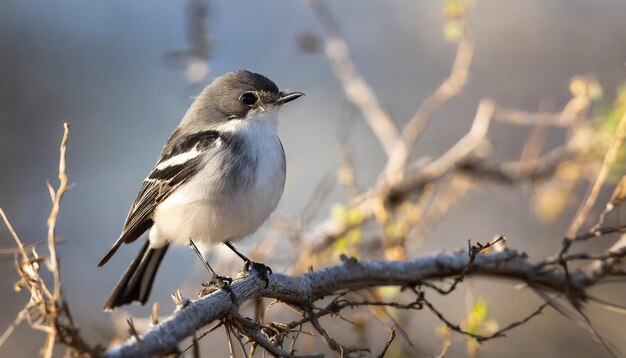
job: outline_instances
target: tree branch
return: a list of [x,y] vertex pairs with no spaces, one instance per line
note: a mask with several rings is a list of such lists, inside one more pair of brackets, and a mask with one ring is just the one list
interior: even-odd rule
[[326,35],[326,41],[325,52],[335,74],[341,83],[346,95],[347,99],[359,109],[386,152],[389,155],[394,149],[399,135],[395,123],[389,114],[381,107],[376,96],[371,88],[358,72],[350,56],[347,45],[340,32],[338,24],[324,0],[310,0],[310,4],[317,19]]
[[[273,298],[298,307],[307,307],[317,300],[337,293],[342,290],[356,290],[379,286],[394,286],[411,287],[418,286],[429,280],[453,278],[461,274],[497,277],[522,281],[536,288],[568,294],[569,299],[585,299],[584,289],[589,281],[589,277],[583,277],[578,271],[571,273],[569,279],[562,273],[556,270],[547,268],[538,270],[528,261],[525,255],[511,250],[476,256],[472,264],[468,266],[469,257],[468,253],[443,254],[412,260],[393,262],[359,262],[355,260],[346,260],[343,264],[307,273],[298,277],[292,277],[278,273],[271,274],[268,287],[255,271],[236,279],[231,287],[237,302],[232,301],[226,292],[219,291],[190,303],[182,309],[176,312],[168,319],[144,333],[139,340],[132,338],[121,346],[107,350],[104,356],[115,357],[148,356],[161,352],[166,352],[175,348],[179,342],[201,328],[236,311],[240,305],[251,299],[259,297]],[[596,281],[605,273],[597,272]]]

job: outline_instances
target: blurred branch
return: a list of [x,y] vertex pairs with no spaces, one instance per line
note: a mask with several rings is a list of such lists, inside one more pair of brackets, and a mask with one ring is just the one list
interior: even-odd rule
[[456,170],[461,173],[468,175],[477,180],[481,181],[497,183],[507,185],[526,182],[536,182],[550,178],[556,170],[558,165],[574,156],[574,152],[565,148],[556,148],[550,152],[536,159],[533,166],[525,165],[525,160],[504,163],[495,165],[486,163],[482,160],[478,160],[471,158],[461,162],[457,165]]
[[436,160],[419,170],[419,175],[411,176],[395,185],[389,195],[392,200],[396,199],[399,193],[404,192],[416,187],[423,186],[423,183],[434,180],[439,177],[447,173],[465,159],[473,152],[479,148],[486,138],[495,106],[494,102],[488,99],[485,99],[480,102],[471,128],[469,132]]
[[570,127],[574,118],[570,113],[566,112],[551,113],[547,112],[531,112],[497,106],[494,115],[494,119],[499,122],[515,125],[524,126],[534,126],[539,125],[549,127]]
[[579,208],[567,232],[567,236],[571,237],[575,236],[579,229],[587,218],[591,210],[610,171],[618,156],[618,154],[626,136],[626,113],[624,113],[620,121],[617,129],[615,133],[611,144],[604,158],[604,160],[596,178],[592,185],[590,185],[586,198]]
[[401,133],[401,138],[397,141],[391,154],[385,170],[387,175],[401,175],[406,165],[412,150],[417,140],[429,124],[435,112],[448,102],[452,98],[459,94],[467,82],[469,69],[473,55],[474,44],[471,36],[466,35],[459,42],[457,46],[456,56],[452,66],[451,73],[427,99],[423,101],[421,105],[413,116],[405,126]]
[[430,206],[426,210],[418,222],[411,228],[407,232],[407,240],[417,243],[419,247],[424,243],[428,232],[440,222],[467,194],[475,183],[473,179],[467,175],[460,173],[458,174],[452,174],[450,181],[436,188],[436,195],[431,202]]
[[358,73],[349,54],[347,45],[341,34],[338,24],[328,6],[324,0],[310,0],[311,7],[326,35],[326,54],[336,76],[341,83],[349,101],[353,103],[362,113],[389,156],[385,171],[387,176],[402,176],[403,172],[415,143],[430,121],[435,112],[463,89],[467,81],[469,68],[473,55],[474,43],[467,27],[457,46],[457,50],[450,74],[428,98],[424,100],[413,116],[399,134],[396,124],[386,111],[381,108],[375,95],[366,82]]
[[[471,128],[469,132],[451,148],[439,158],[421,169],[409,174],[401,181],[389,185],[384,183],[354,199],[350,209],[359,213],[363,220],[368,220],[374,216],[376,205],[383,197],[384,201],[398,202],[400,198],[404,198],[411,192],[422,189],[426,184],[435,180],[451,171],[482,144],[488,131],[494,105],[492,101],[488,99],[481,101]],[[336,218],[329,218],[310,231],[306,236],[305,242],[314,245],[311,249],[312,254],[318,253],[334,242],[335,238],[345,233],[352,225]],[[306,260],[310,255],[301,255]]]
[[626,199],[626,175],[624,175],[614,189],[610,199],[607,203],[599,218],[597,222],[592,229],[592,231],[602,226],[605,221],[607,216],[622,204]]
[[391,153],[398,137],[398,131],[392,118],[380,105],[377,98],[367,83],[359,74],[350,56],[346,42],[342,37],[337,23],[325,0],[310,0],[309,3],[326,36],[325,52],[336,76],[341,83],[348,100],[358,108],[382,145],[387,154]]
[[[550,178],[560,163],[574,155],[572,151],[562,148],[557,148],[538,159],[534,168],[530,168],[520,161],[510,162],[499,164],[489,164],[479,158],[466,158],[448,169],[455,172],[468,175],[475,180],[493,184],[508,185],[513,185],[526,182],[533,183]],[[330,217],[304,233],[304,242],[308,244],[307,254],[300,255],[301,262],[296,266],[301,269],[308,266],[307,259],[329,247],[335,242],[337,237],[341,236],[355,226],[335,217]],[[438,178],[433,178],[432,173],[417,170],[398,183],[392,185],[386,190],[392,204],[401,202],[401,198],[406,198],[413,193],[421,191],[425,185]],[[374,203],[381,194],[381,189],[375,188],[353,200],[348,210],[358,212],[365,222],[374,217]]]
[[624,256],[626,253],[626,236],[622,232],[620,239],[608,249],[605,255],[595,258],[593,262],[584,269],[583,274],[589,286],[596,283],[603,277],[607,275],[614,274],[618,276],[624,274],[623,270],[622,265],[624,261]]
[[165,54],[165,61],[172,66],[183,68],[188,80],[195,84],[202,83],[210,73],[209,60],[211,56],[213,44],[207,22],[210,11],[209,0],[187,0],[186,6],[185,23],[185,33],[189,44],[189,48],[182,50],[171,51]]

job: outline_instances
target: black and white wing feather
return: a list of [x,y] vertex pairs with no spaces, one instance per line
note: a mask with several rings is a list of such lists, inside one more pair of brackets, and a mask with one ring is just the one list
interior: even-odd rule
[[106,256],[100,261],[99,266],[104,265],[123,243],[131,243],[137,239],[153,225],[152,216],[157,206],[181,185],[186,182],[202,168],[207,159],[205,154],[213,150],[217,150],[220,136],[217,131],[205,131],[187,135],[178,135],[174,133],[164,148],[160,158],[155,167],[144,181],[131,207],[120,236]]

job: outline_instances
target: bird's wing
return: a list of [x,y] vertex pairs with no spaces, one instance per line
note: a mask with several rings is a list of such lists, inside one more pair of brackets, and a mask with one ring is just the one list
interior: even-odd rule
[[134,241],[142,235],[146,230],[152,226],[152,215],[157,206],[181,185],[191,178],[200,170],[207,159],[205,153],[217,150],[220,137],[218,131],[205,131],[183,136],[174,136],[168,141],[158,162],[155,167],[144,181],[126,219],[121,235],[107,254],[98,265],[103,266],[123,243],[129,243]]

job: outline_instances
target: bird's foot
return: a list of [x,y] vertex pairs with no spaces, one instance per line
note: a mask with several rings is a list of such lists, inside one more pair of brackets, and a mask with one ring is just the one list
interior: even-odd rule
[[255,270],[259,273],[259,277],[265,282],[265,286],[266,288],[269,284],[269,280],[268,275],[273,273],[270,267],[262,263],[255,262],[248,260],[247,260],[244,265],[244,271],[249,273],[250,269]]
[[203,297],[208,295],[219,290],[223,290],[227,292],[234,303],[236,303],[236,298],[230,286],[233,280],[229,277],[214,275],[209,282],[202,282],[202,289],[198,293],[198,297]]

